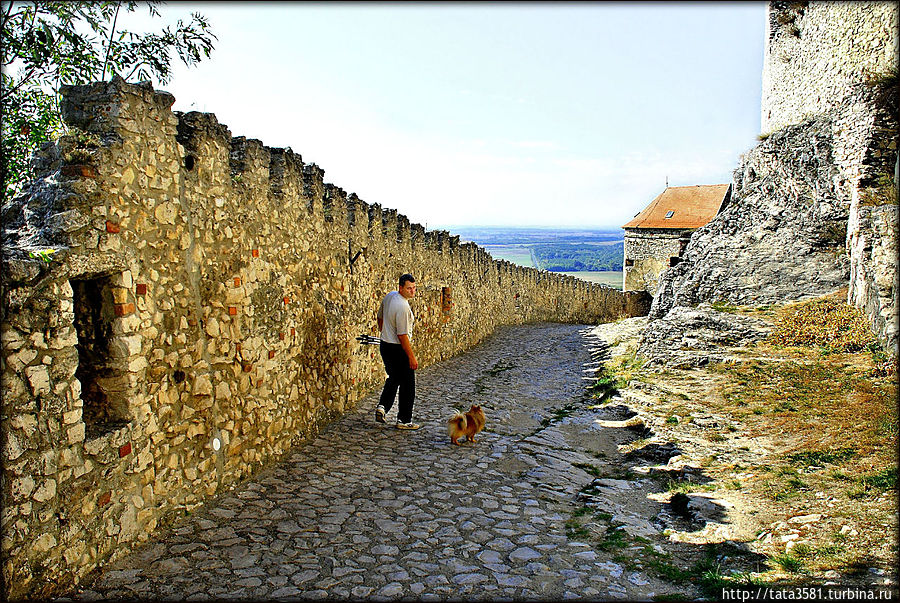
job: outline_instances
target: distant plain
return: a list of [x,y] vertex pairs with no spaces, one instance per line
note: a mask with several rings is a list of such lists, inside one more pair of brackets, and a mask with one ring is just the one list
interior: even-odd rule
[[[609,252],[602,249],[614,245],[621,245],[623,240],[622,230],[608,230],[473,226],[474,227],[449,227],[451,232],[460,236],[462,242],[471,241],[482,247],[496,260],[505,260],[523,267],[537,268],[540,260],[535,253],[545,250],[549,244],[555,245],[557,249],[565,250],[567,246],[580,248],[583,255],[586,246],[597,246],[597,258],[602,254],[608,256]],[[569,275],[589,282],[603,284],[621,290],[623,277],[621,266],[620,249],[614,253],[617,261],[609,266],[613,269],[600,271],[594,270],[573,271],[569,270],[552,270],[557,273]],[[594,256],[593,247],[587,247],[589,255]]]

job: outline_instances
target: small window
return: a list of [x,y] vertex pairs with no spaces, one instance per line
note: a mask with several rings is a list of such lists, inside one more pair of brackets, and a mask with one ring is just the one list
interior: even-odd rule
[[665,219],[667,219],[672,218],[674,214],[674,210],[670,210],[666,212]]
[[634,265],[634,261],[631,259],[625,259],[625,265],[626,267],[630,267]]
[[681,257],[673,256],[674,257],[670,257],[669,266],[673,267],[677,265],[681,262],[682,258]]

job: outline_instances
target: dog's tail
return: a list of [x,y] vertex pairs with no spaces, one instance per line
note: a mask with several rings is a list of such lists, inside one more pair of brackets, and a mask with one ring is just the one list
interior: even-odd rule
[[458,432],[463,430],[466,428],[467,420],[463,413],[457,412],[448,422],[448,429],[450,433]]

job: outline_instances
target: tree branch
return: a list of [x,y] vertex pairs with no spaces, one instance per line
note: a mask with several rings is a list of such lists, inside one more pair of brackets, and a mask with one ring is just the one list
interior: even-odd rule
[[112,26],[110,30],[110,35],[107,47],[107,50],[101,74],[101,81],[105,81],[105,75],[106,69],[108,62],[110,53],[112,46],[112,41],[116,26],[117,19],[121,3],[117,2],[116,6],[116,10],[113,21]]

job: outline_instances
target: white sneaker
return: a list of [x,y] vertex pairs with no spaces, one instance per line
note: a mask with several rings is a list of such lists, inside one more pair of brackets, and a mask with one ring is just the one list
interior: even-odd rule
[[398,422],[396,425],[397,429],[408,430],[418,430],[421,426],[420,424],[411,422],[405,423]]
[[386,413],[383,407],[379,405],[376,407],[375,414],[375,418],[376,422],[381,423],[385,423],[385,415]]

